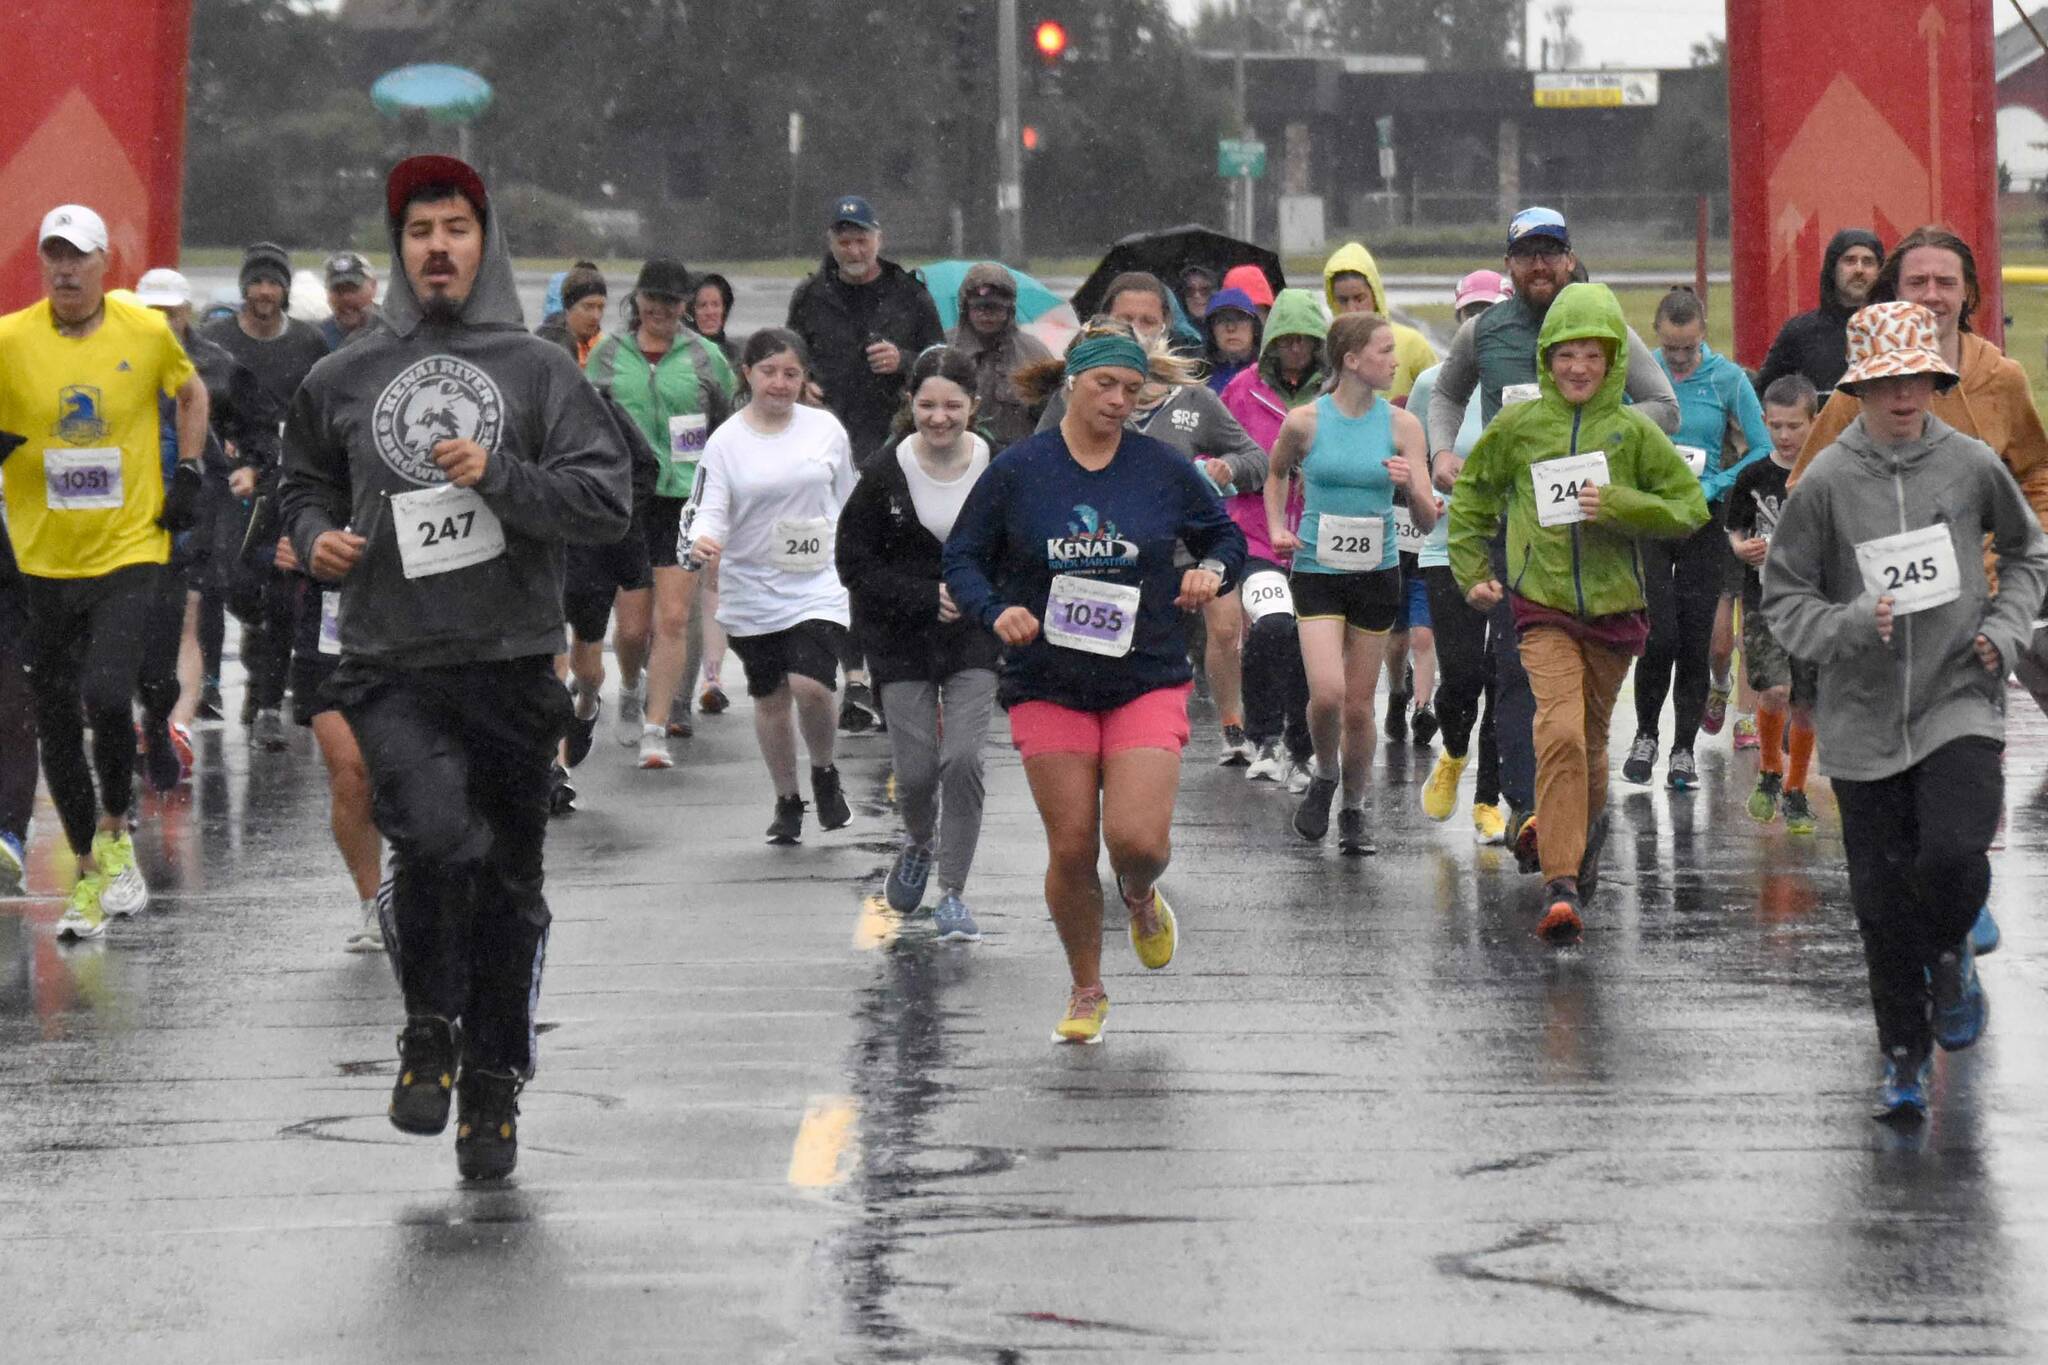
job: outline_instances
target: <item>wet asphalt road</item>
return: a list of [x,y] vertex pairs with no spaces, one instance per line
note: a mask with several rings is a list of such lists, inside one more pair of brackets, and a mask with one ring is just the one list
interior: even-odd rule
[[988,941],[951,948],[874,907],[892,841],[885,738],[844,742],[855,823],[787,850],[762,846],[769,796],[743,709],[700,722],[674,773],[638,773],[607,736],[580,774],[585,807],[549,835],[555,928],[540,1005],[546,1035],[510,1186],[462,1188],[446,1140],[403,1138],[383,1120],[399,1004],[386,964],[339,951],[355,910],[325,830],[325,786],[304,735],[288,755],[249,754],[234,725],[202,733],[202,774],[173,802],[150,800],[139,843],[157,903],[100,945],[57,946],[57,824],[42,811],[28,898],[0,902],[0,1236],[8,1359],[891,1361],[1808,1358],[2048,1354],[2048,1158],[2040,857],[2048,815],[2048,728],[2016,692],[2009,818],[1994,891],[2008,943],[1983,969],[1996,1008],[1986,1041],[1938,1064],[1935,1121],[1905,1137],[1864,1118],[1877,1060],[1829,797],[1815,845],[1756,831],[1739,809],[1754,760],[1706,742],[1699,795],[1621,788],[1607,880],[1581,948],[1554,951],[1532,937],[1534,889],[1503,854],[1413,813],[1427,754],[1384,752],[1373,809],[1381,856],[1356,862],[1294,841],[1285,795],[1214,767],[1213,727],[1200,725],[1183,786],[1169,890],[1184,930],[1175,964],[1144,974],[1111,922],[1108,1040],[1093,1050],[1050,1046],[1066,977],[1039,895],[1042,846],[1019,768],[1000,731],[990,746],[990,820],[970,894]]

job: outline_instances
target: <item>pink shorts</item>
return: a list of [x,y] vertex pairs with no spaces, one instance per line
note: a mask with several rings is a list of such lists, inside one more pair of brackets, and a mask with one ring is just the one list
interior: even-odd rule
[[1150,691],[1113,710],[1098,712],[1076,710],[1048,701],[1021,702],[1008,711],[1014,746],[1026,760],[1045,753],[1073,753],[1093,755],[1099,759],[1132,748],[1159,748],[1179,755],[1190,736],[1186,702],[1194,687],[1191,683]]

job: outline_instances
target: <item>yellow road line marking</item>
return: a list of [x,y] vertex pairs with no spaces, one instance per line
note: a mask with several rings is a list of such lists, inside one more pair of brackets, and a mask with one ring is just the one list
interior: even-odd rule
[[901,916],[889,907],[885,899],[879,894],[864,897],[853,934],[853,947],[860,951],[873,951],[893,942],[898,935],[902,923]]
[[788,1171],[788,1183],[799,1188],[826,1188],[844,1184],[851,1171],[858,1106],[853,1097],[844,1095],[815,1096],[801,1121],[794,1144]]

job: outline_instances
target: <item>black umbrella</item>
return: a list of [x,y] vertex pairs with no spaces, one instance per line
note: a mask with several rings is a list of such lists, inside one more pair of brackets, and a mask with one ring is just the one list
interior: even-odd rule
[[1199,225],[1189,224],[1166,229],[1139,233],[1118,240],[1072,297],[1075,314],[1084,321],[1096,312],[1111,281],[1119,274],[1134,271],[1150,272],[1177,293],[1181,273],[1192,265],[1211,269],[1219,279],[1227,270],[1246,263],[1258,266],[1275,292],[1286,286],[1281,260],[1274,252]]

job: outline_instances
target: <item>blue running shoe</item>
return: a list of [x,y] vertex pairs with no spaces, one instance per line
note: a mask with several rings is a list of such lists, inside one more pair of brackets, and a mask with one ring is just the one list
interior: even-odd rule
[[957,894],[947,893],[940,900],[935,910],[933,919],[936,936],[940,942],[972,943],[981,941],[981,933],[967,906]]
[[885,882],[885,899],[891,909],[904,914],[913,912],[921,905],[930,870],[932,851],[929,845],[906,841]]
[[2001,931],[1992,913],[1986,904],[1973,923],[1969,936],[1975,952],[1979,957],[1996,951],[2001,942]]
[[1873,1117],[1880,1120],[1918,1121],[1925,1118],[1928,1112],[1928,1090],[1932,1080],[1932,1053],[1915,1061],[1906,1047],[1896,1047],[1886,1055],[1885,1074],[1879,1088]]
[[1974,965],[1975,955],[1970,936],[1965,936],[1957,948],[1941,955],[1929,972],[1933,1001],[1933,1031],[1937,1042],[1944,1051],[1958,1051],[1972,1046],[1980,1037],[1988,1018],[1988,999]]

